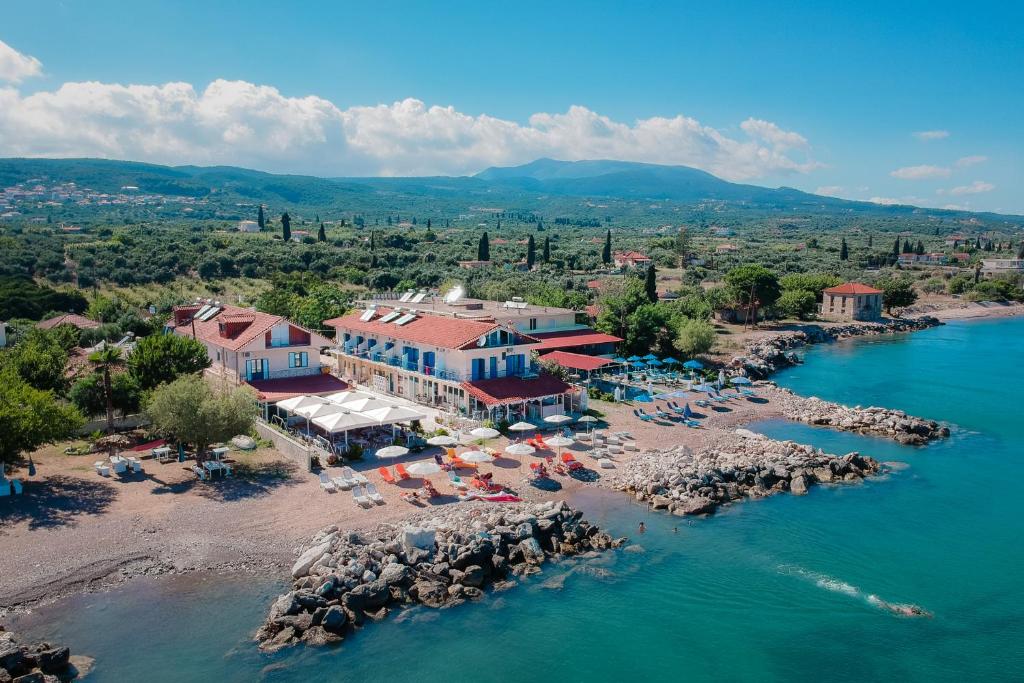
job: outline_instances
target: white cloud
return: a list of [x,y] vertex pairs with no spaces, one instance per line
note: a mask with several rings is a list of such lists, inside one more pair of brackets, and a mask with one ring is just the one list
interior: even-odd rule
[[987,161],[989,157],[982,155],[971,155],[960,158],[954,164],[959,168],[964,168],[969,167],[983,163]]
[[825,196],[833,196],[837,197],[844,193],[844,187],[842,186],[832,185],[834,186],[819,186],[814,192],[814,194]]
[[561,113],[536,113],[524,124],[486,115],[470,116],[451,107],[429,106],[417,99],[343,109],[318,96],[287,97],[273,87],[218,79],[199,92],[189,83],[174,82],[161,85],[127,85],[86,82],[68,82],[55,90],[23,95],[15,87],[0,88],[0,156],[106,157],[163,163],[228,164],[250,166],[270,171],[343,175],[413,175],[473,173],[491,165],[519,164],[544,156],[569,160],[606,158],[694,166],[731,180],[809,172],[822,165],[812,159],[806,138],[763,120],[749,119],[739,125],[747,137],[735,138],[686,116],[646,118],[629,123],[615,121],[579,105]]
[[923,198],[912,196],[906,196],[898,198],[874,196],[866,201],[882,205],[902,205],[923,206],[928,204],[927,200]]
[[42,69],[42,63],[34,57],[20,53],[0,39],[0,80],[16,84],[23,80],[40,74]]
[[950,136],[950,132],[946,130],[928,130],[924,131],[913,132],[914,137],[924,141],[942,139],[948,138]]
[[949,177],[951,173],[950,169],[931,165],[918,165],[914,166],[900,168],[891,172],[891,176],[899,179],[912,180],[928,179]]
[[972,184],[954,187],[948,190],[938,190],[939,194],[948,194],[953,196],[957,196],[986,193],[995,190],[995,185],[988,182],[976,180]]

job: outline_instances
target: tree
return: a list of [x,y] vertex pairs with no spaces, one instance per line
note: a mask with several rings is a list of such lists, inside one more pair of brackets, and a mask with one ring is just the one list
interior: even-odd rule
[[872,248],[873,244],[873,235],[868,234],[868,239],[868,245],[867,245],[869,249]]
[[432,222],[430,218],[428,218],[427,221],[426,226],[427,230],[430,230],[432,226]]
[[745,307],[753,306],[754,322],[757,323],[757,309],[764,307],[770,307],[774,305],[781,294],[781,288],[778,280],[774,272],[760,265],[754,264],[745,264],[730,270],[725,277],[725,281],[731,290],[735,301]]
[[142,390],[150,390],[161,384],[175,380],[182,375],[198,373],[210,366],[211,362],[204,344],[195,339],[174,334],[155,334],[140,339],[126,363],[129,372]]
[[261,230],[265,228],[265,218],[264,214],[263,205],[261,204],[258,209],[258,213],[257,220],[258,225]]
[[841,240],[841,244],[839,258],[842,262],[848,260],[849,255],[848,246],[844,236]]
[[919,255],[923,255],[925,253],[925,249],[922,241],[918,239],[915,249],[915,254]]
[[602,263],[606,265],[610,264],[612,259],[611,232],[608,228],[606,235],[606,237],[602,252]]
[[532,271],[536,258],[536,247],[533,235],[531,234],[528,238],[526,261],[527,269]]
[[114,432],[114,410],[112,376],[112,369],[123,366],[123,361],[121,349],[115,346],[104,345],[102,348],[90,354],[88,358],[89,362],[95,366],[101,375],[106,414],[106,428],[108,435]]
[[892,258],[896,258],[900,255],[901,245],[901,241],[899,237],[897,237],[894,244],[891,254]]
[[40,390],[32,387],[11,370],[0,371],[0,435],[0,473],[3,466],[16,463],[26,454],[47,443],[52,443],[69,436],[83,424],[84,420],[79,412],[72,406],[59,401],[51,391]]
[[255,394],[250,390],[221,383],[214,387],[197,375],[187,375],[154,390],[146,407],[146,413],[158,433],[178,441],[195,445],[197,459],[201,461],[209,444],[228,440],[239,434],[244,434],[251,430],[257,411]]
[[1017,253],[1017,258],[1020,259],[1024,259],[1024,240],[1022,240],[1019,246]]
[[656,269],[653,263],[648,268],[645,275],[645,292],[647,297],[652,304],[658,301],[657,285],[657,276]]
[[877,284],[879,288],[883,291],[883,304],[887,312],[891,314],[894,308],[904,308],[913,304],[917,299],[917,294],[912,285],[910,280],[902,278],[890,278],[881,279]]
[[489,242],[488,234],[485,230],[481,236],[478,243],[477,260],[480,261],[490,261]]
[[776,305],[779,311],[783,316],[791,318],[808,319],[814,316],[817,310],[817,301],[814,293],[806,290],[785,290],[779,298]]
[[319,224],[318,239],[319,242],[326,242],[327,238],[326,239],[325,227],[322,222]]
[[604,289],[599,296],[596,302],[600,311],[596,325],[599,331],[625,338],[630,316],[641,306],[649,302],[644,289],[642,279],[631,276],[622,281],[616,282]]
[[[98,373],[93,373],[77,381],[71,388],[69,392],[69,399],[83,415],[92,416],[104,413],[106,409],[106,398],[104,392],[102,376]],[[124,416],[134,413],[139,409],[141,401],[141,390],[131,373],[123,372],[113,376],[112,383],[112,401],[114,408]]]
[[60,343],[58,334],[53,331],[46,331],[33,328],[25,333],[18,344],[0,355],[0,369],[8,369],[12,371],[33,388],[63,394],[67,385],[66,372],[68,354]]
[[783,291],[798,290],[808,291],[814,294],[817,301],[821,302],[822,291],[827,288],[841,284],[842,279],[835,275],[824,273],[794,273],[783,276],[779,281]]
[[343,315],[351,308],[351,294],[334,284],[324,283],[310,288],[306,296],[296,298],[289,317],[297,323],[309,329],[318,330],[323,328],[323,321]]
[[543,248],[543,254],[542,258],[544,263],[550,263],[550,237],[546,236],[544,241]]
[[913,248],[910,243],[909,239],[904,239],[903,243],[902,252],[904,254],[908,254],[913,253]]
[[680,324],[673,344],[678,351],[687,357],[691,357],[707,353],[713,348],[716,340],[716,332],[713,325],[708,321],[696,319],[686,319]]
[[684,267],[685,261],[690,249],[690,240],[686,226],[681,226],[674,242],[674,250],[677,256],[679,269]]
[[282,231],[282,237],[285,242],[288,242],[291,238],[291,231],[290,226],[291,220],[289,214],[286,212],[281,215]]

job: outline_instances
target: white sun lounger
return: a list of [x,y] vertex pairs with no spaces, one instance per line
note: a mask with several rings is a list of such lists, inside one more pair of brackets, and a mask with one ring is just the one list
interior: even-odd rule
[[362,487],[357,486],[357,487],[353,489],[353,497],[356,503],[363,507],[369,507],[373,504],[370,498],[365,493]]
[[379,492],[375,485],[369,482],[365,487],[365,493],[368,498],[375,503],[383,504],[384,500],[383,496]]
[[338,489],[343,490],[348,490],[354,487],[356,483],[352,481],[343,476],[336,476],[331,478],[331,480]]
[[361,474],[356,472],[349,466],[342,467],[342,476],[354,485],[368,484],[368,479]]
[[319,477],[320,487],[324,490],[328,492],[336,492],[336,486],[326,472],[320,472]]
[[198,466],[193,464],[191,467],[192,471],[197,475],[200,480],[205,481],[207,478],[207,476],[203,469]]

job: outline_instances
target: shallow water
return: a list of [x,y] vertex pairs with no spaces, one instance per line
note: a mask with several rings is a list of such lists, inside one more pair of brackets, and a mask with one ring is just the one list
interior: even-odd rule
[[[139,582],[113,593],[82,596],[37,613],[17,626],[68,643],[74,651],[98,657],[94,681],[148,680],[299,681],[313,676],[365,681],[402,680],[651,680],[954,680],[969,675],[994,681],[1024,678],[1024,592],[1018,580],[1024,559],[1024,515],[1016,477],[1022,452],[1017,436],[1021,416],[1018,387],[1024,380],[1023,319],[989,322],[962,322],[908,336],[847,342],[808,350],[806,364],[780,374],[779,382],[798,391],[852,404],[881,404],[957,424],[951,439],[922,448],[899,446],[895,442],[778,421],[754,424],[753,429],[843,453],[852,450],[909,466],[862,485],[814,488],[804,497],[784,496],[736,505],[708,519],[688,523],[629,503],[617,494],[587,492],[578,501],[592,519],[642,546],[589,561],[554,565],[516,589],[489,596],[480,603],[438,612],[414,609],[363,630],[340,648],[319,651],[300,649],[268,657],[257,653],[249,641],[279,584],[236,577],[192,577]],[[935,614],[931,619],[902,618],[872,604],[871,595],[887,602],[916,604]],[[635,531],[641,518],[648,525],[645,535]]]

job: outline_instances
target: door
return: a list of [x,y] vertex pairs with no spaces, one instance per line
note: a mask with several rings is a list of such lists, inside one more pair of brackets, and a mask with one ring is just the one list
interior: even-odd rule
[[522,354],[511,354],[507,356],[506,364],[508,376],[517,376],[522,374],[525,369],[525,356]]
[[246,381],[259,380],[264,380],[269,379],[269,362],[265,359],[252,359],[246,361]]
[[431,351],[429,352],[424,352],[423,357],[423,372],[428,375],[432,375],[436,374],[435,359],[435,352]]
[[484,379],[485,366],[484,359],[477,358],[472,360],[471,373],[471,378],[473,381]]
[[489,360],[490,372],[489,376],[493,379],[498,377],[498,360],[496,356],[491,356]]

